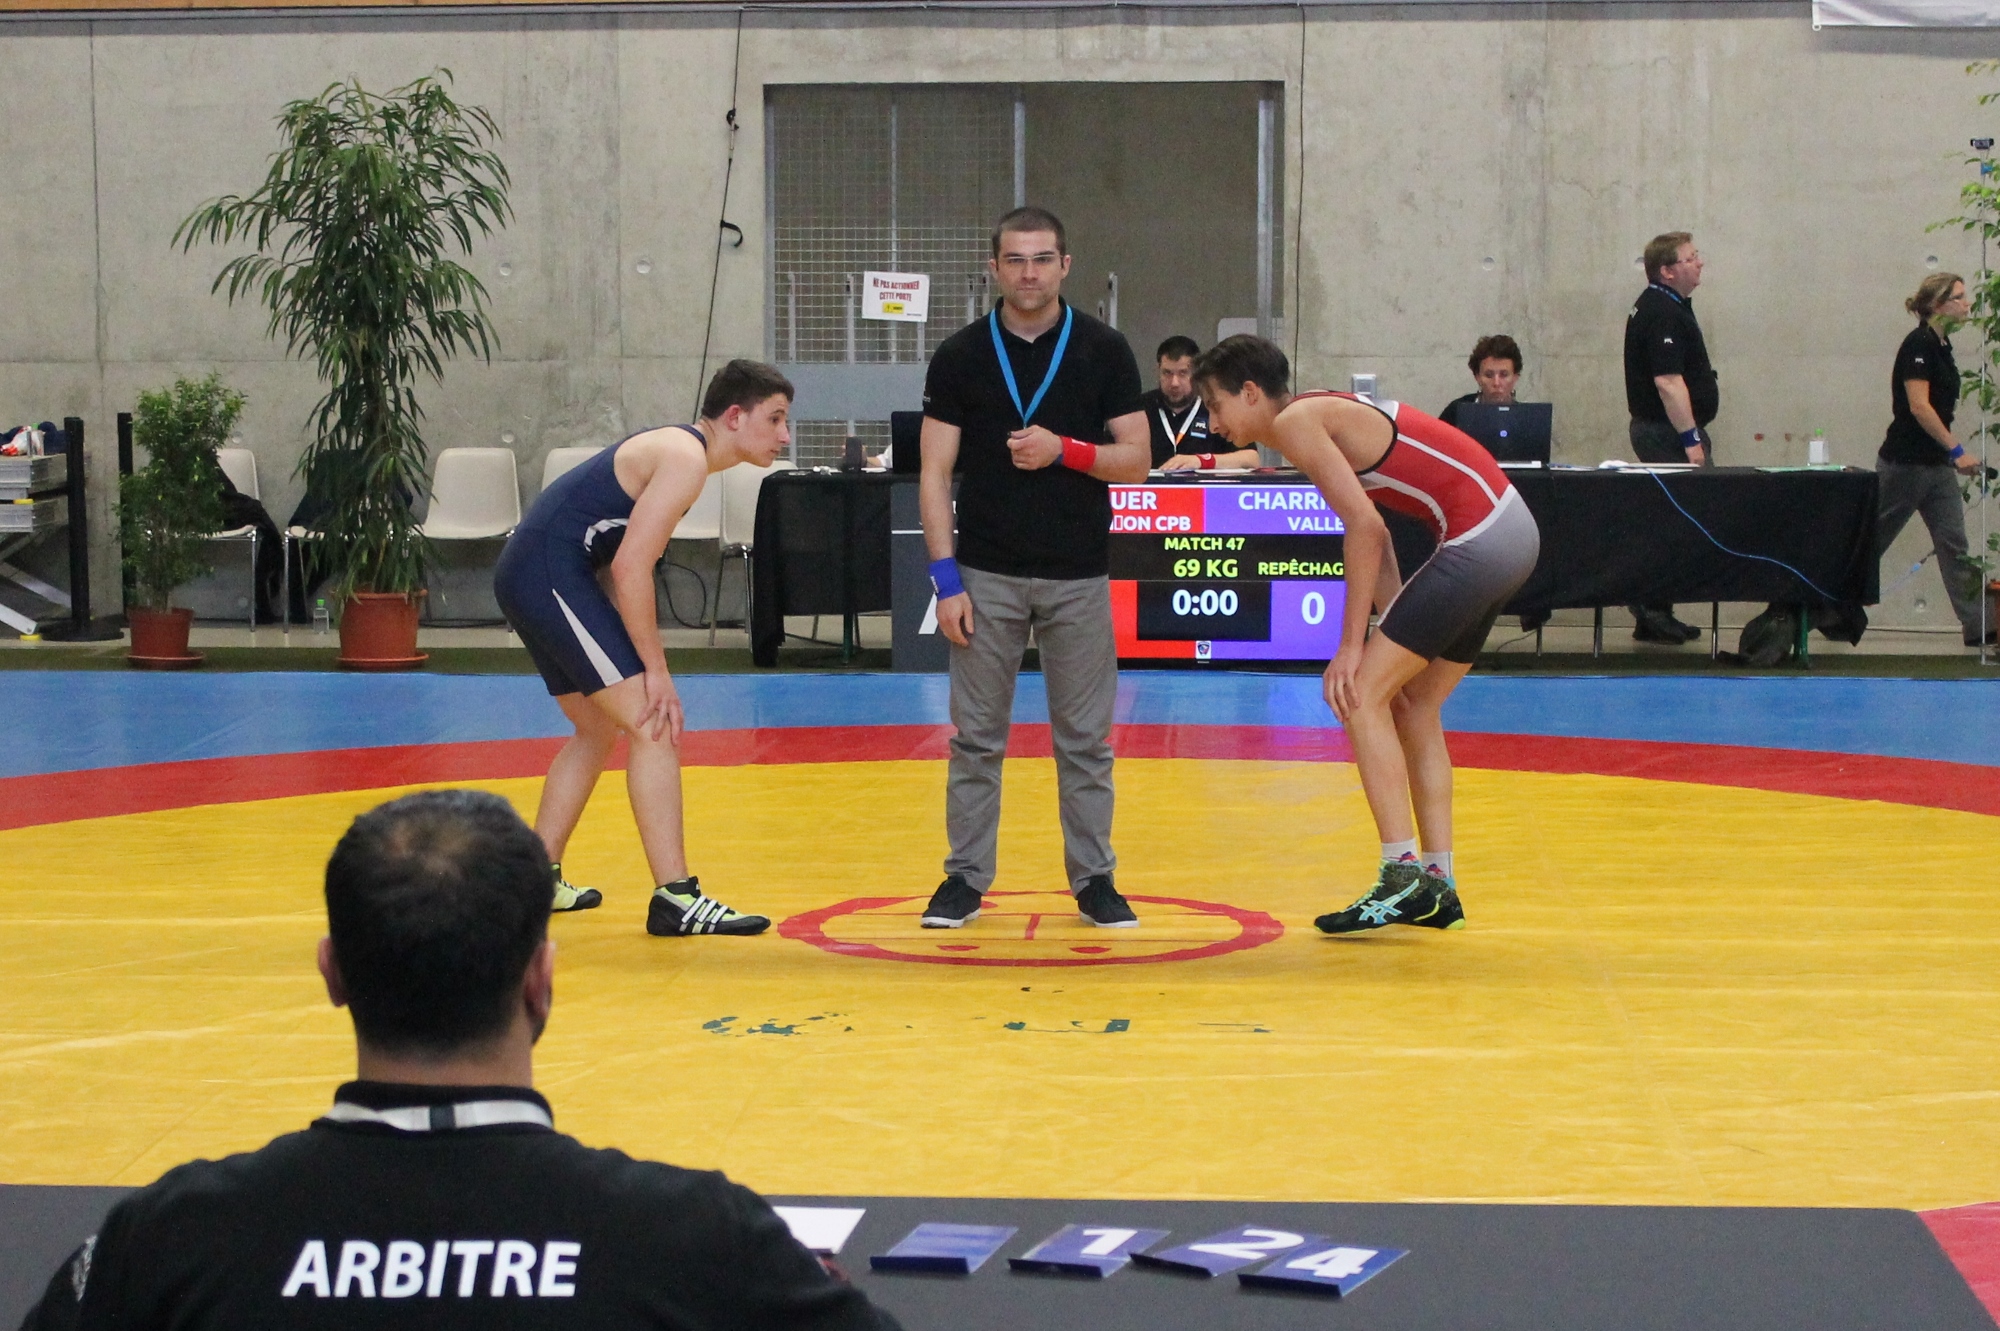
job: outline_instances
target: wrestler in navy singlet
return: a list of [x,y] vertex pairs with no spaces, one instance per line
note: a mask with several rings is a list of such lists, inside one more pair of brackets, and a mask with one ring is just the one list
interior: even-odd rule
[[[590,694],[643,673],[643,665],[616,608],[597,580],[597,571],[611,562],[624,536],[635,502],[616,478],[615,457],[623,439],[558,478],[537,499],[503,551],[495,573],[495,593],[503,613],[524,644],[552,695]],[[688,432],[707,445],[697,428],[673,425]]]

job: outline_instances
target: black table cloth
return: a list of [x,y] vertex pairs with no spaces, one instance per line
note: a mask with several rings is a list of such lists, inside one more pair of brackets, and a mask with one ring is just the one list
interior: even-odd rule
[[[1619,469],[1510,470],[1509,474],[1542,529],[1541,559],[1507,612],[1524,613],[1645,603],[1740,601],[1855,606],[1876,603],[1879,591],[1876,533],[1877,479],[1873,471],[1717,468],[1669,473]],[[856,613],[890,608],[889,487],[916,479],[880,473],[778,472],[764,485],[756,519],[752,646],[757,665],[774,665],[783,639],[783,615]],[[1427,557],[1433,544],[1420,524],[1391,515],[1399,562],[1407,575]],[[1294,473],[1245,472],[1232,477],[1202,476],[1204,483],[1304,481]]]
[[889,522],[891,485],[915,483],[915,478],[885,473],[786,470],[773,473],[761,486],[754,526],[751,637],[753,660],[758,666],[774,666],[784,638],[785,615],[849,615],[891,608]]

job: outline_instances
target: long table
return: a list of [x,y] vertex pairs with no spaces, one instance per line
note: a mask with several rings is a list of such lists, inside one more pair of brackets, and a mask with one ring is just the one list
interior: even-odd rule
[[[1866,470],[1721,468],[1679,472],[1567,468],[1514,470],[1508,473],[1542,528],[1541,560],[1507,611],[1530,615],[1558,609],[1674,602],[1763,601],[1856,607],[1877,601],[1876,474]],[[889,609],[891,602],[889,514],[892,486],[915,484],[915,478],[879,473],[788,471],[774,474],[763,487],[756,520],[751,645],[758,665],[775,665],[786,615],[847,615]],[[1407,573],[1429,555],[1431,540],[1417,523],[1392,522],[1400,563]],[[1297,473],[1260,471],[1200,477],[1201,484],[1306,483]]]

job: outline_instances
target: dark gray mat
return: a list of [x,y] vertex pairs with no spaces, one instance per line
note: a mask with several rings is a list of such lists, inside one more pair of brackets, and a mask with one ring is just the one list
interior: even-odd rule
[[0,1185],[0,1327],[12,1331],[39,1297],[59,1264],[91,1233],[114,1204],[131,1189],[111,1187],[76,1187]]
[[[868,1208],[839,1260],[874,1299],[897,1313],[912,1331],[1285,1331],[1333,1326],[1371,1331],[1781,1331],[1995,1331],[1993,1324],[1916,1215],[1898,1210],[1333,1204],[800,1197],[774,1200]],[[1408,1248],[1412,1254],[1346,1299],[1243,1291],[1232,1276],[1203,1281],[1130,1268],[1102,1281],[1014,1274],[1005,1262],[1066,1223],[1170,1228],[1169,1247],[1243,1224],[1268,1225],[1373,1246]],[[0,1186],[0,1328],[16,1325],[63,1256],[90,1231],[123,1189]],[[926,1220],[1018,1226],[1020,1232],[984,1269],[969,1277],[876,1275],[866,1261]]]

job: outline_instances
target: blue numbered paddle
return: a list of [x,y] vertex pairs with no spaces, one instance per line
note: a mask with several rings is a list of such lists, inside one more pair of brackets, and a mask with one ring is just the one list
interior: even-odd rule
[[887,1253],[870,1256],[870,1267],[877,1271],[925,1272],[955,1274],[970,1274],[977,1270],[1018,1231],[1013,1227],[969,1225],[927,1222],[917,1226]]
[[1070,1224],[1042,1241],[1027,1253],[1008,1259],[1011,1269],[1027,1273],[1073,1275],[1101,1278],[1111,1275],[1130,1261],[1136,1250],[1146,1248],[1166,1237],[1169,1231],[1164,1229],[1136,1229],[1103,1225]]
[[1244,1226],[1155,1254],[1132,1253],[1132,1261],[1144,1267],[1206,1277],[1219,1276],[1311,1244],[1324,1245],[1327,1241],[1322,1236],[1301,1234],[1278,1229]]
[[1331,1244],[1320,1241],[1271,1263],[1256,1271],[1238,1271],[1239,1283],[1248,1287],[1314,1290],[1337,1297],[1344,1296],[1407,1254],[1408,1250],[1370,1248],[1356,1245]]

